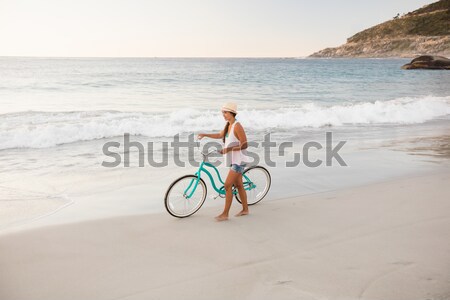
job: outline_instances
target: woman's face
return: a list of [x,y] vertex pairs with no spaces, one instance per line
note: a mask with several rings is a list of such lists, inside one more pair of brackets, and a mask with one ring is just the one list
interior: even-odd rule
[[222,111],[222,114],[225,120],[228,121],[234,116],[229,112],[227,111]]

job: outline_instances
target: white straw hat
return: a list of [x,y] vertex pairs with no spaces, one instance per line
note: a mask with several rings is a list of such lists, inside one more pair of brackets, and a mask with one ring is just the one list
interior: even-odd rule
[[229,102],[225,103],[222,107],[222,111],[229,111],[234,113],[237,114],[237,104],[232,102]]

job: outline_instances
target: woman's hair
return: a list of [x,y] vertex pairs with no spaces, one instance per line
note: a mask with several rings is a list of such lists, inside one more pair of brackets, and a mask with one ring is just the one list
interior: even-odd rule
[[[230,125],[228,121],[225,126],[224,131],[223,141],[225,144],[225,137],[227,133],[229,126]],[[236,114],[237,113],[230,112],[228,113],[232,114],[235,118]]]

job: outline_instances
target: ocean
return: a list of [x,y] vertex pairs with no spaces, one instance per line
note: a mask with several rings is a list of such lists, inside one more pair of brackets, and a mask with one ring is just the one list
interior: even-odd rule
[[[140,166],[138,149],[130,149],[131,167],[104,168],[101,163],[109,159],[102,150],[106,142],[113,141],[122,143],[126,132],[132,140],[143,144],[154,143],[156,156],[161,155],[162,143],[173,141],[175,134],[186,140],[190,134],[221,131],[225,124],[220,111],[222,103],[232,101],[238,104],[238,120],[243,124],[249,140],[259,144],[268,134],[275,143],[292,142],[295,146],[288,151],[290,155],[312,140],[325,146],[326,131],[333,134],[333,144],[344,141],[341,154],[347,165],[309,167],[304,164],[289,168],[285,166],[286,157],[281,157],[277,147],[270,150],[277,165],[269,168],[273,177],[273,186],[267,201],[275,201],[279,198],[331,190],[425,172],[447,167],[450,135],[450,72],[443,70],[401,70],[401,66],[410,60],[404,59],[203,58],[40,58],[0,57],[0,229],[32,223],[66,222],[128,214],[163,212],[164,192],[173,180],[182,175],[195,172],[195,166],[176,166],[172,152],[167,167]],[[310,157],[324,160],[324,152],[317,148]],[[266,165],[264,149],[258,148],[254,151],[261,156],[260,164]],[[123,157],[124,148],[117,150]],[[181,156],[186,158],[189,154],[183,152]]]

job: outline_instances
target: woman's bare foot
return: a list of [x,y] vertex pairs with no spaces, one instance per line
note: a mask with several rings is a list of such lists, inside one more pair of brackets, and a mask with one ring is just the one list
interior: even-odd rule
[[215,217],[216,221],[224,221],[228,220],[228,216],[223,214],[220,215]]
[[249,211],[247,210],[243,210],[241,211],[237,214],[234,216],[237,217],[247,215],[249,214]]

